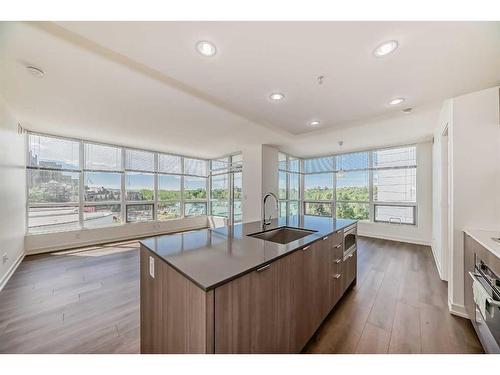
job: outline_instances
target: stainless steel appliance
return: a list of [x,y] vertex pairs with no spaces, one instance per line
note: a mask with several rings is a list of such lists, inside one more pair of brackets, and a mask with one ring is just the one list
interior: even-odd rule
[[356,235],[357,237],[356,225],[354,225],[354,226],[346,228],[344,231],[344,256],[356,250]]
[[492,313],[486,312],[484,317],[476,304],[475,317],[476,328],[479,332],[478,335],[486,352],[491,353],[500,353],[500,277],[493,272],[483,261],[476,256],[474,271],[469,273],[473,279],[478,281],[488,294],[488,301]]

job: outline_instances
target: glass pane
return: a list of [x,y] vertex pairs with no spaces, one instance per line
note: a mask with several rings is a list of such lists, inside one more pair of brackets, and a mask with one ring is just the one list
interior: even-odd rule
[[393,148],[391,149],[377,150],[373,152],[373,164],[374,168],[393,167],[401,167],[416,166],[416,146],[408,146],[406,147]]
[[336,215],[337,218],[359,220],[368,220],[369,216],[369,205],[366,203],[357,203],[341,202],[337,202]]
[[337,183],[336,196],[338,201],[369,201],[369,171],[355,171],[351,172],[337,173]]
[[415,224],[415,211],[414,207],[392,206],[387,206],[375,205],[375,221],[392,223],[399,224]]
[[322,157],[320,158],[308,159],[304,160],[304,173],[312,173],[325,172],[329,172],[334,170],[333,157]]
[[181,200],[181,177],[176,175],[158,175],[158,200],[162,201],[167,200]]
[[235,172],[233,176],[234,192],[234,199],[237,200],[241,200],[242,198],[242,173],[240,172],[236,173]]
[[278,153],[279,166],[279,170],[287,170],[286,154],[280,153]]
[[289,215],[294,216],[295,216],[299,214],[299,201],[290,201],[289,204]]
[[119,201],[121,192],[121,173],[97,172],[84,172],[84,197],[85,201]]
[[181,208],[180,202],[159,202],[157,206],[157,220],[161,221],[166,220],[178,218],[181,216]]
[[158,171],[165,173],[171,173],[182,174],[182,160],[180,156],[171,155],[163,154],[158,154]]
[[154,199],[154,175],[152,174],[136,172],[128,172],[126,175],[126,197],[128,201],[150,201]]
[[369,165],[369,152],[359,152],[357,153],[353,153],[338,155],[336,158],[336,166],[337,170],[351,170],[364,169],[368,169]]
[[37,233],[52,232],[68,230],[76,230],[80,229],[79,220],[79,207],[72,207],[56,206],[54,207],[30,207],[28,214],[28,231],[31,233]]
[[184,199],[207,199],[206,188],[206,178],[199,177],[195,177],[186,176],[184,179]]
[[215,216],[228,217],[229,211],[229,203],[227,200],[221,201],[215,200],[211,202],[211,215]]
[[89,228],[96,228],[122,224],[121,223],[121,204],[115,204],[113,205],[107,205],[85,206],[84,209],[84,227]]
[[287,215],[287,202],[285,201],[279,201],[279,217],[286,217]]
[[72,140],[29,134],[28,139],[29,156],[28,165],[36,167],[42,167],[58,169],[80,169],[79,154],[79,150],[80,142]]
[[122,149],[117,147],[87,143],[85,143],[85,169],[97,170],[118,171],[122,171]]
[[27,169],[28,179],[28,197],[29,203],[51,203],[78,202],[79,198],[79,184],[80,172],[72,172],[52,171]]
[[126,149],[126,169],[132,170],[153,172],[155,170],[154,161],[154,153],[140,150]]
[[304,200],[333,200],[333,174],[329,173],[324,173],[322,174],[318,174],[304,175]]
[[289,171],[292,172],[299,172],[300,167],[300,163],[299,159],[293,157],[289,157]]
[[184,158],[184,174],[200,176],[207,176],[207,161],[203,160],[197,159]]
[[184,215],[187,216],[195,216],[206,215],[206,203],[204,202],[186,202],[184,206],[185,207],[184,212],[185,210]]
[[211,199],[222,200],[229,200],[229,174],[224,174],[211,177]]
[[224,158],[220,159],[215,159],[211,161],[211,169],[212,173],[223,173],[228,171],[229,165],[229,159],[227,158]]
[[126,222],[144,222],[153,220],[153,204],[139,204],[135,205],[126,205]]
[[300,175],[295,173],[289,173],[289,192],[288,199],[293,200],[298,200],[299,198],[299,193]]
[[279,199],[287,199],[286,192],[286,187],[287,189],[286,182],[286,172],[279,171]]
[[326,216],[331,217],[332,215],[332,205],[329,203],[305,203],[305,215],[322,216]]
[[233,209],[234,219],[234,223],[237,223],[242,221],[242,204],[240,200],[235,200],[234,202]]
[[410,168],[408,169],[395,169],[375,170],[373,173],[373,195],[375,201],[388,202],[416,202],[416,168]]

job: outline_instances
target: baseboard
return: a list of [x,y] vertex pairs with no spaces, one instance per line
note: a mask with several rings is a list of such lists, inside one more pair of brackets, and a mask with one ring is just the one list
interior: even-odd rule
[[434,249],[434,246],[431,245],[432,254],[437,268],[438,274],[441,280],[446,281],[448,281],[447,280],[443,278],[442,269],[441,264],[439,260],[436,256]]
[[66,250],[76,249],[90,246],[101,245],[117,242],[127,241],[137,239],[141,239],[150,237],[170,234],[195,230],[204,229],[208,227],[205,225],[201,226],[184,227],[180,229],[168,231],[160,231],[162,232],[155,231],[147,232],[137,235],[110,237],[103,240],[97,240],[79,241],[78,244],[69,244],[59,245],[36,249],[30,250],[26,252],[26,255],[32,255],[41,254]]
[[6,274],[4,275],[0,281],[0,291],[2,290],[9,280],[10,278],[14,273],[17,268],[24,258],[25,254],[22,252],[8,270]]
[[448,300],[448,305],[450,313],[457,316],[469,319],[466,309],[464,305],[456,304],[455,304],[450,300]]
[[359,228],[357,234],[360,236],[381,239],[394,241],[408,243],[427,246],[431,246],[431,243],[427,241],[424,241],[411,238],[396,236],[391,236],[381,235],[369,233],[365,233],[361,231],[360,232]]

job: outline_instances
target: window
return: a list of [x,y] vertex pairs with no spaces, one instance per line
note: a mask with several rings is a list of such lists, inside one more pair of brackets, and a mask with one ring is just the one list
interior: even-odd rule
[[304,174],[304,200],[319,201],[325,201],[333,199],[333,173],[322,173],[320,174]]
[[83,198],[85,206],[83,208],[83,226],[87,228],[96,228],[122,224],[122,207],[121,203],[122,199],[122,183],[123,171],[122,148],[106,145],[84,142],[84,160],[85,162],[83,171],[84,179],[84,191]]
[[[27,210],[28,232],[33,233],[53,232],[86,228],[98,228],[126,223],[156,220],[162,221],[207,213],[207,161],[180,156],[152,152],[84,141],[29,133],[27,145]],[[241,212],[241,172],[239,182],[239,194],[233,210]]]
[[153,204],[127,204],[126,209],[126,222],[144,222],[153,220],[154,216],[153,215]]
[[229,219],[229,223],[236,223],[242,221],[242,206],[241,202],[242,196],[242,158],[241,153],[227,157],[211,160],[210,165],[210,214],[214,216],[224,217]]
[[84,226],[87,228],[97,228],[121,224],[121,204],[115,204],[113,205],[98,205],[84,206]]
[[307,202],[304,204],[305,210],[305,215],[322,216],[332,216],[332,204],[330,203],[313,203]]
[[[354,170],[346,172],[337,172],[336,201],[336,217],[341,218],[361,220],[369,220],[369,171],[367,170],[360,171]],[[355,166],[354,164],[349,167]],[[359,163],[357,166],[360,167]]]
[[[321,216],[329,216],[335,212],[335,217],[379,222],[409,224],[416,224],[417,203],[416,196],[416,145],[351,153],[303,160],[303,205],[305,214]],[[287,190],[291,187],[289,175],[280,175],[280,195],[285,183],[285,176]],[[289,166],[290,159],[280,158],[280,166]],[[290,210],[289,205],[281,211]]]
[[374,221],[379,222],[416,225],[416,146],[409,146],[407,147],[402,147],[379,150],[373,152],[373,190],[374,212]]
[[28,231],[32,233],[40,233],[63,230],[80,229],[80,211],[79,204],[81,171],[80,167],[80,142],[73,140],[68,140],[55,137],[47,137],[35,134],[29,134],[28,139],[27,175]]
[[300,186],[301,177],[300,172],[300,159],[281,153],[278,154],[279,162],[279,166],[278,197],[280,202],[279,207],[279,216],[281,217],[297,215],[299,214]]

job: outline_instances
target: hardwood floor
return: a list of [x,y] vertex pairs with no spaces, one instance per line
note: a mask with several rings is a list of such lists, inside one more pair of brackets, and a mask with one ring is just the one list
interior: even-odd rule
[[[117,244],[29,257],[23,261],[0,295],[0,353],[139,353],[139,247],[137,241]],[[305,348],[305,353],[481,353],[482,349],[469,321],[449,314],[447,310],[446,284],[440,280],[429,247],[359,237],[358,246],[358,282],[343,298],[328,317]]]

